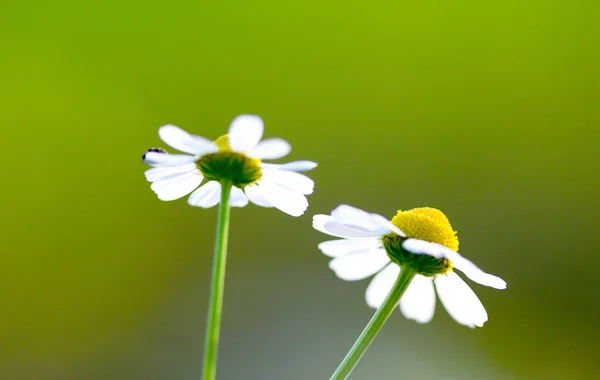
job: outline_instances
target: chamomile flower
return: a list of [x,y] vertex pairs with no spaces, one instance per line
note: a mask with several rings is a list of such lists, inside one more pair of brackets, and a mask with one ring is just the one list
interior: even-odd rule
[[[308,171],[316,167],[316,163],[309,161],[297,161],[284,164],[269,164],[261,161],[282,158],[292,150],[290,144],[281,138],[272,138],[261,140],[263,133],[263,122],[260,117],[251,115],[241,115],[233,120],[226,135],[220,137],[214,142],[199,136],[191,135],[177,126],[167,125],[159,128],[159,136],[168,145],[187,154],[170,154],[160,148],[151,148],[143,155],[143,160],[154,167],[145,172],[147,180],[152,183],[151,188],[161,200],[168,201],[175,200],[191,193],[187,204],[204,208],[210,208],[220,203],[221,181],[226,180],[231,182],[230,205],[234,207],[245,207],[249,201],[262,207],[274,207],[292,216],[301,216],[308,207],[306,196],[313,192],[314,183],[310,178],[298,172]],[[200,186],[205,179],[206,183]]]
[[454,272],[456,268],[474,282],[497,289],[506,289],[506,283],[498,277],[484,272],[458,253],[458,239],[447,218],[441,211],[433,208],[417,208],[406,211],[399,211],[391,221],[378,214],[374,214],[346,205],[340,205],[329,215],[314,215],[313,227],[319,231],[342,239],[323,242],[318,247],[325,254],[333,258],[329,265],[339,278],[350,281],[364,279],[375,274],[366,291],[366,303],[373,308],[379,308],[394,285],[402,266],[407,265],[414,269],[417,273],[399,302],[400,308],[405,317],[421,323],[428,323],[434,315],[436,292],[447,311],[458,323],[471,327],[481,327],[488,319],[487,312],[477,296],[465,282]]

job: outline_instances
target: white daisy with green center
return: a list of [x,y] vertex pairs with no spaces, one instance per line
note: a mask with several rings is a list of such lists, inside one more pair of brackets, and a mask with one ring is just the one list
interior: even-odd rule
[[369,306],[379,310],[331,379],[345,379],[349,374],[398,303],[405,317],[421,323],[428,323],[434,315],[436,291],[447,312],[459,323],[471,327],[481,327],[488,319],[487,312],[474,292],[453,270],[458,269],[472,281],[497,289],[506,289],[506,282],[496,276],[486,273],[458,253],[458,239],[447,218],[441,211],[433,208],[417,208],[406,211],[398,211],[391,221],[380,215],[366,212],[348,205],[340,205],[329,215],[314,215],[313,227],[319,231],[342,239],[323,242],[318,247],[325,254],[333,258],[330,262],[330,267],[340,279],[351,281],[360,280],[375,275],[366,292],[366,301]]
[[[224,180],[230,182],[232,186],[229,201],[232,207],[245,207],[249,200],[254,204],[265,207],[274,207],[292,216],[301,216],[309,206],[306,197],[314,191],[314,181],[299,172],[307,171],[316,167],[316,163],[309,161],[299,161],[282,164],[269,164],[261,161],[282,158],[292,150],[290,144],[281,138],[272,138],[261,140],[264,128],[262,118],[251,115],[241,115],[234,119],[230,126],[228,134],[220,137],[214,142],[199,136],[192,135],[178,127],[169,124],[159,128],[159,135],[164,142],[174,148],[188,154],[170,154],[160,148],[149,149],[143,156],[144,161],[155,167],[145,172],[147,180],[152,183],[151,188],[161,200],[169,201],[178,199],[192,193],[187,201],[190,205],[205,208],[213,207],[220,202],[221,187]],[[204,185],[199,186],[204,180],[208,181]]]
[[[263,163],[262,160],[283,158],[291,151],[291,145],[279,138],[261,140],[264,128],[260,116],[242,115],[234,119],[230,126],[228,134],[220,137],[214,142],[202,137],[192,135],[172,124],[159,128],[159,135],[164,142],[185,154],[170,154],[160,148],[149,149],[143,156],[144,161],[154,167],[145,172],[147,180],[152,183],[151,188],[161,200],[168,201],[175,200],[191,193],[187,203],[193,206],[208,208],[219,205],[213,263],[211,288],[206,329],[203,375],[204,380],[215,380],[224,289],[230,210],[230,206],[243,207],[250,201],[262,207],[274,207],[292,216],[301,216],[309,206],[305,195],[313,193],[314,181],[299,172],[315,169],[316,163],[309,161],[297,161],[279,165]],[[200,186],[205,179],[205,184]]]

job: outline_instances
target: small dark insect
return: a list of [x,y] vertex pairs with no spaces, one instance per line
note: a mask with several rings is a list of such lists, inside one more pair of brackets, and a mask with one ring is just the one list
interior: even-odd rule
[[152,147],[145,152],[142,157],[144,161],[146,158],[146,154],[150,152],[158,153],[167,154],[167,152],[165,149],[156,147]]

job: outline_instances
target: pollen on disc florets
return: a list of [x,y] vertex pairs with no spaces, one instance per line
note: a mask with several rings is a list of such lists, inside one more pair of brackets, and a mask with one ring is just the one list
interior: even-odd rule
[[407,235],[407,237],[433,242],[443,245],[457,252],[459,244],[457,236],[457,232],[453,230],[447,217],[438,209],[426,207],[416,208],[406,211],[399,210],[391,222]]
[[251,158],[242,153],[234,152],[229,145],[228,140],[228,136],[225,135],[218,138],[215,142],[219,149],[219,152],[204,155],[197,160],[196,164],[207,180],[213,180],[218,181],[227,180],[231,181],[234,186],[241,188],[256,183],[261,178],[262,174],[260,166],[261,160]]
[[447,217],[441,211],[434,208],[422,207],[424,208],[417,208],[406,211],[399,210],[391,221],[393,224],[406,234],[406,238],[393,234],[385,235],[382,240],[385,248],[388,254],[392,260],[400,265],[410,265],[423,275],[428,276],[445,273],[452,269],[452,263],[446,259],[440,259],[424,254],[414,254],[403,249],[402,242],[408,238],[412,238],[440,244],[457,252],[459,244],[457,234],[452,228]]

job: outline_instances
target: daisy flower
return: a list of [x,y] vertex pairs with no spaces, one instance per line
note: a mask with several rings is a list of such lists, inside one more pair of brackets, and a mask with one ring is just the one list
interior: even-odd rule
[[484,272],[458,253],[458,239],[447,218],[441,211],[433,208],[417,208],[406,211],[399,211],[391,221],[380,215],[374,214],[346,205],[340,205],[329,215],[314,215],[313,227],[319,231],[343,239],[322,242],[318,247],[326,255],[332,257],[329,266],[339,278],[349,281],[360,280],[375,275],[366,291],[366,303],[373,308],[380,308],[399,275],[402,266],[408,265],[417,273],[399,301],[400,309],[406,318],[422,323],[428,323],[434,315],[436,292],[441,302],[453,319],[459,323],[473,328],[482,326],[488,319],[487,312],[477,296],[455,271],[457,269],[474,282],[497,289],[506,289],[506,282],[498,277]]
[[[284,164],[269,164],[261,161],[282,158],[292,150],[290,144],[281,138],[272,138],[261,140],[263,133],[263,122],[260,117],[251,115],[242,115],[235,118],[230,125],[228,134],[220,137],[214,142],[199,136],[191,135],[177,126],[167,125],[159,128],[159,136],[166,144],[186,154],[170,154],[160,148],[150,148],[143,156],[143,160],[154,168],[145,171],[146,179],[152,183],[151,188],[161,200],[168,201],[175,200],[191,193],[187,204],[204,208],[211,208],[220,202],[221,182],[226,180],[231,182],[230,205],[234,207],[245,207],[249,201],[262,207],[274,207],[292,216],[301,216],[309,206],[306,196],[313,192],[314,183],[310,178],[298,172],[308,171],[316,167],[316,163],[309,161],[297,161]],[[206,183],[200,186],[205,179]]]

